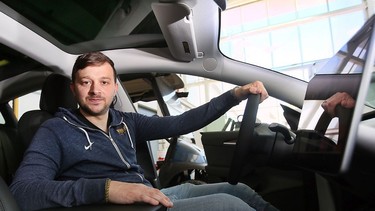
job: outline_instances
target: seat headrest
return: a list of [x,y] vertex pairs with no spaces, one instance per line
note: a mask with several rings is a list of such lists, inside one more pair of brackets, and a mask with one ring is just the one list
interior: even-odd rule
[[70,80],[68,77],[58,74],[50,74],[46,79],[43,86],[41,93],[40,103],[39,105],[41,110],[44,110],[52,114],[54,114],[58,109],[58,107],[70,108],[75,109],[77,108],[77,102],[75,99],[73,94],[70,89]]

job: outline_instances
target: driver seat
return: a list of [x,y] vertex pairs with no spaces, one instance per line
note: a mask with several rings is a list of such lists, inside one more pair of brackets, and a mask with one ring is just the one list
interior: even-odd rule
[[[18,125],[18,139],[23,145],[25,150],[31,142],[32,138],[42,123],[50,118],[52,118],[59,107],[75,109],[79,107],[69,87],[71,82],[68,77],[58,74],[51,74],[46,78],[41,92],[40,105],[40,110],[29,111],[23,114],[20,119]],[[155,167],[151,158],[149,146],[146,144],[137,145],[137,159],[144,170],[146,178],[158,189],[158,181]],[[109,205],[93,205],[68,208],[69,210],[115,210],[129,210],[146,211],[167,210],[163,205],[155,206],[139,204],[133,205]],[[5,183],[5,187],[2,187],[2,181],[0,181],[0,210],[9,211],[18,210],[17,205],[13,202],[15,201],[10,192],[9,189]],[[54,208],[49,210],[66,210],[67,208]],[[12,206],[5,205],[7,204],[12,205]]]
[[18,125],[18,139],[23,145],[25,150],[31,142],[32,138],[42,123],[49,119],[53,117],[55,112],[61,107],[73,109],[78,109],[78,104],[69,88],[70,84],[70,79],[62,75],[58,74],[50,74],[46,79],[43,85],[41,93],[39,106],[41,110],[35,110],[29,111],[24,113],[19,120]]

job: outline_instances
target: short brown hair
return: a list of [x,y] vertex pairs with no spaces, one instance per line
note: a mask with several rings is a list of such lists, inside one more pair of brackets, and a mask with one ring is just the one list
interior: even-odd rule
[[89,66],[98,66],[103,64],[106,62],[110,64],[113,70],[114,75],[114,79],[116,82],[116,78],[117,74],[114,66],[114,62],[107,56],[105,55],[101,52],[88,52],[90,53],[86,53],[79,56],[77,58],[74,65],[73,66],[72,73],[71,78],[72,76],[72,80],[73,84],[75,82],[76,74],[79,70],[83,69]]

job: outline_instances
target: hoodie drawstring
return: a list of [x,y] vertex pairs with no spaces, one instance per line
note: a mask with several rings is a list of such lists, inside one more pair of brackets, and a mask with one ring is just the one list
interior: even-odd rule
[[92,146],[94,142],[91,142],[90,138],[87,132],[87,131],[80,127],[77,128],[84,132],[85,135],[89,145],[86,145],[84,146],[85,150],[90,150],[88,149],[92,150]]
[[121,121],[121,125],[122,123],[126,129],[127,134],[129,138],[130,144],[132,149],[134,149],[133,141],[130,134],[129,130],[125,122]]

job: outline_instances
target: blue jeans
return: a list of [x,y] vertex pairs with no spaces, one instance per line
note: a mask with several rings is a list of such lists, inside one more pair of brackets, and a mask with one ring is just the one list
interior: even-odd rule
[[173,187],[167,188],[161,190],[164,194],[170,198],[174,205],[170,210],[189,211],[193,210],[196,211],[201,211],[214,210],[216,211],[225,210],[278,210],[267,202],[251,188],[244,184],[240,183],[236,185],[231,185],[228,183],[220,183],[197,185],[187,183]]

